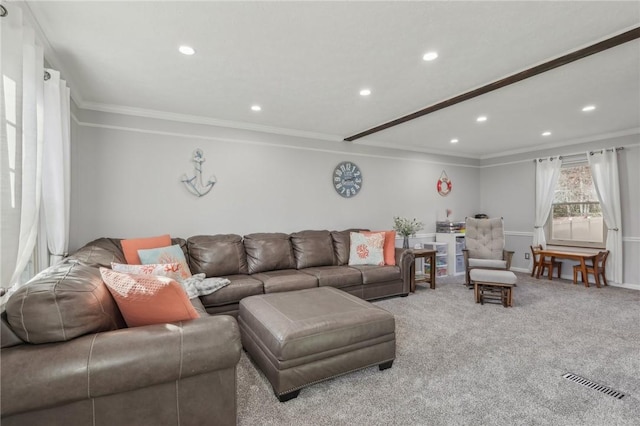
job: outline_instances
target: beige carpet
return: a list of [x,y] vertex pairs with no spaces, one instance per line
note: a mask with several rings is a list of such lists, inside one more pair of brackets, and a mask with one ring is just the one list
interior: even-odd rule
[[[517,274],[519,280],[514,292],[514,308],[505,308],[496,304],[475,305],[472,291],[461,285],[462,277],[439,279],[436,290],[421,287],[407,298],[391,298],[374,303],[393,313],[396,319],[397,357],[392,368],[381,372],[375,366],[302,389],[299,398],[281,404],[274,395],[269,383],[244,353],[238,367],[238,418],[241,425],[640,425],[640,292],[613,287],[587,288],[562,280],[535,280],[524,274]],[[621,401],[562,378],[568,371],[627,394]]]

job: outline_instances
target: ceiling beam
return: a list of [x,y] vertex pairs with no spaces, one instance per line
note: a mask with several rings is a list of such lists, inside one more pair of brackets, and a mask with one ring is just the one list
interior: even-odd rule
[[589,56],[617,46],[636,39],[640,38],[640,27],[636,27],[623,33],[541,64],[509,76],[486,85],[424,108],[420,110],[366,130],[362,132],[346,138],[343,140],[350,142],[395,126],[465,101],[515,83]]

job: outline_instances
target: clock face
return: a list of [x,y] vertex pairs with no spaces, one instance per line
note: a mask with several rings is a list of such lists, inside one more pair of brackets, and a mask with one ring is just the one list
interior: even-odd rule
[[350,198],[358,194],[362,186],[363,179],[362,174],[358,166],[351,162],[347,161],[339,163],[334,170],[333,175],[333,182],[334,188],[339,195],[346,198]]

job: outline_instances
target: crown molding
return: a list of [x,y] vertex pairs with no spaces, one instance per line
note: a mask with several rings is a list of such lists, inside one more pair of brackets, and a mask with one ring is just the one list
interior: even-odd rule
[[[148,109],[83,101],[80,96],[74,97],[72,89],[72,97],[80,109],[163,120],[194,124],[199,124],[281,135],[337,142],[343,142],[343,136],[323,133],[260,125],[186,114],[168,112]],[[481,160],[486,160],[505,157],[520,154],[532,153],[547,149],[554,149],[614,138],[640,134],[640,127],[636,127],[625,130],[563,141],[514,150],[505,151],[495,154],[481,155],[463,154],[458,152],[437,150],[387,142],[358,140],[351,143],[357,145],[443,156]],[[462,165],[458,163],[434,161],[438,164],[478,168],[491,167],[495,165]],[[516,162],[525,162],[529,159]]]
[[535,148],[526,148],[515,150],[506,151],[496,154],[483,155],[478,158],[484,160],[497,158],[520,154],[537,152],[542,150],[559,148],[591,142],[638,134],[640,134],[640,127],[636,127],[620,131],[574,139],[569,139],[564,141],[535,146]]
[[249,123],[217,119],[208,117],[185,114],[133,107],[106,104],[90,102],[82,102],[77,104],[81,109],[148,118],[194,124],[198,124],[244,130],[298,137],[336,142],[342,141],[343,136],[300,130],[267,126]]
[[405,145],[379,141],[368,141],[361,139],[351,142],[354,144],[391,149],[395,149],[413,152],[417,152],[435,155],[447,156],[464,158],[475,159],[481,159],[480,155],[467,154],[451,151],[445,151],[441,150],[417,147],[412,145]]
[[[281,135],[336,142],[343,142],[343,136],[323,133],[259,125],[250,123],[225,120],[193,115],[154,110],[141,108],[82,101],[79,96],[73,98],[80,109],[147,118],[194,124],[198,124]],[[513,155],[531,153],[547,149],[554,149],[631,135],[640,134],[640,127],[625,130],[542,145],[534,147],[505,151],[498,154],[480,155],[463,154],[454,152],[422,148],[411,145],[396,144],[387,142],[358,140],[351,143],[358,145],[443,156],[481,160],[485,160],[506,157]],[[447,165],[479,168],[492,166],[463,165],[453,162],[449,163],[438,161],[433,163]]]
[[[74,112],[71,112],[71,118],[79,127],[99,128],[111,130],[130,132],[150,134],[189,139],[206,140],[236,144],[240,143],[244,144],[276,147],[280,148],[336,154],[344,155],[345,154],[356,157],[362,157],[388,159],[415,162],[427,164],[435,164],[441,166],[450,166],[477,168],[480,166],[455,163],[447,163],[439,161],[420,158],[412,158],[399,156],[349,151],[337,149],[312,147],[299,144],[290,144],[278,143],[267,141],[259,141],[250,139],[221,137],[217,136],[201,135],[185,132],[176,132],[155,130],[139,127],[115,125],[100,123],[96,123],[80,120]],[[340,138],[337,147],[345,146]]]

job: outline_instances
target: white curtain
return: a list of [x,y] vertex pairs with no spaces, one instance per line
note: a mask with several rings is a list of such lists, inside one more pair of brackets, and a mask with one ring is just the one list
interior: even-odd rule
[[39,237],[39,254],[38,269],[41,270],[50,265],[55,265],[66,255],[68,247],[70,187],[70,92],[65,80],[61,80],[59,71],[47,69],[48,78],[44,83],[44,139],[42,169],[42,190],[41,223]]
[[536,166],[535,208],[534,230],[533,237],[533,245],[541,245],[546,248],[546,240],[544,231],[544,227],[549,215],[554,197],[555,189],[560,173],[562,161],[558,156],[546,159],[536,159]]
[[606,248],[610,253],[607,262],[607,278],[616,283],[623,283],[623,254],[621,208],[617,153],[615,149],[587,153],[588,160],[597,196],[601,206],[605,223],[608,229],[607,233]]
[[34,31],[23,23],[21,8],[7,6],[9,13],[0,19],[0,68],[2,80],[0,86],[0,132],[1,138],[0,161],[1,202],[0,207],[2,220],[0,230],[0,285],[5,288],[13,286],[19,283],[21,275],[31,258],[36,241],[41,195],[41,166],[43,135],[43,52],[41,47],[36,45]]

